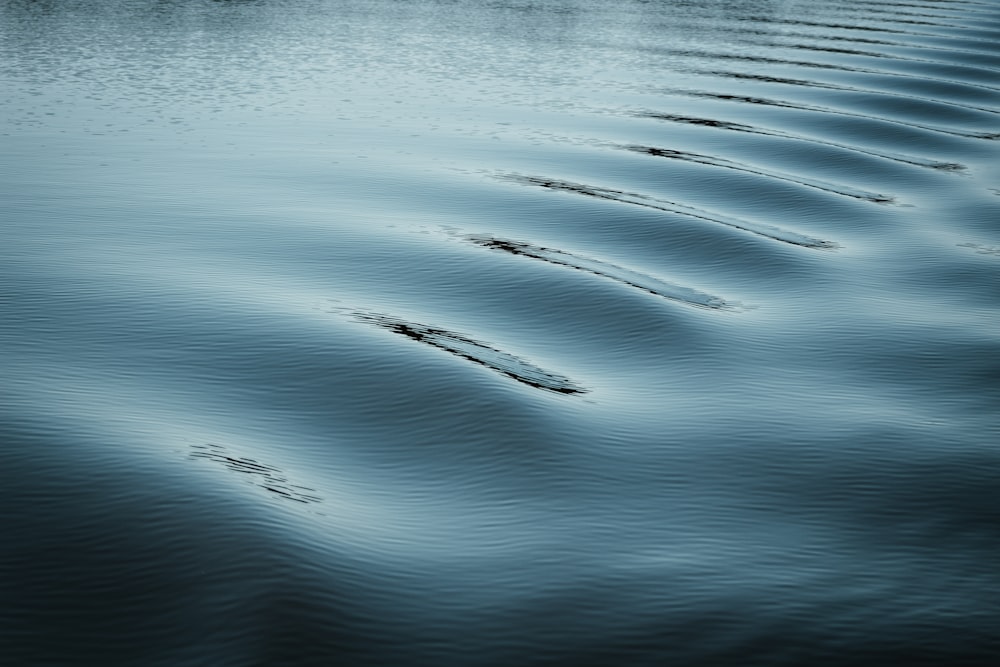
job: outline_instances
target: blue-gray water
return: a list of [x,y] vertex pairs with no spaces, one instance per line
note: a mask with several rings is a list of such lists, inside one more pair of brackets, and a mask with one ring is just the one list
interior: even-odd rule
[[1000,664],[1000,124],[1000,4],[994,0],[647,0],[228,0],[0,0],[0,664],[19,667],[112,666],[544,665],[795,666]]

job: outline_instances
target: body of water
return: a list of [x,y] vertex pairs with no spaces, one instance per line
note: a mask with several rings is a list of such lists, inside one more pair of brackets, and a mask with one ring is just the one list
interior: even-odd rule
[[787,666],[996,665],[1000,654],[1000,2],[989,0],[622,0],[0,0],[0,664],[13,666],[290,667],[345,665]]

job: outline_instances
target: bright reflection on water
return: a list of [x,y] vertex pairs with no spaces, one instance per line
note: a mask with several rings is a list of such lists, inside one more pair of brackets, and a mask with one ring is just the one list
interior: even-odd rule
[[7,532],[0,548],[0,657],[14,665],[728,665],[991,664],[1000,650],[1000,580],[995,569],[1000,481],[1000,159],[1000,6],[994,0],[669,1],[0,0],[0,514]]

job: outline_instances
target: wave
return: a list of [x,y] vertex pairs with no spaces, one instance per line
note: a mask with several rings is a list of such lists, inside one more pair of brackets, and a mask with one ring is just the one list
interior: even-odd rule
[[531,387],[563,394],[579,394],[588,391],[566,377],[543,369],[514,355],[473,339],[468,336],[437,327],[411,322],[384,314],[359,311],[353,314],[358,321],[368,323],[431,346],[490,369]]
[[820,239],[772,225],[753,222],[706,211],[680,203],[652,197],[647,195],[559,180],[515,174],[503,174],[498,178],[524,185],[535,186],[558,191],[569,192],[599,199],[609,200],[652,209],[727,226],[781,242],[813,249],[833,249],[839,247],[836,242]]
[[779,130],[768,129],[735,122],[675,114],[646,111],[647,112],[632,112],[634,116],[676,123],[714,128],[723,130],[784,138],[833,147],[900,163],[947,171],[958,171],[964,169],[964,165],[954,162],[945,162],[885,151],[878,151],[853,145],[844,144],[812,137],[797,135]]
[[730,310],[739,308],[739,305],[721,298],[691,288],[678,285],[603,261],[578,255],[561,250],[534,245],[526,242],[481,235],[465,235],[464,239],[479,246],[575,269],[611,279],[618,282],[670,300],[677,301],[693,306],[716,310]]

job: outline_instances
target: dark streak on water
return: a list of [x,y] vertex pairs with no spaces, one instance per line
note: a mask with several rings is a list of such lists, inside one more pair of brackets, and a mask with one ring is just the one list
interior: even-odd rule
[[[829,249],[838,247],[836,243],[815,238],[771,225],[736,219],[726,219],[718,215],[675,202],[658,199],[644,194],[633,193],[607,188],[558,180],[514,174],[505,174],[501,178],[514,182],[554,190],[575,193],[590,197],[634,205],[728,226],[779,241],[809,248]],[[695,124],[709,124],[713,127],[736,128],[736,124],[725,124],[714,121],[701,122],[701,119],[681,119],[677,122],[691,122]],[[656,117],[660,119],[666,119],[661,116]]]
[[[644,146],[625,146],[623,149],[658,157],[685,161],[739,171],[764,176],[778,180],[786,181],[827,192],[875,203],[892,203],[897,200],[892,196],[870,192],[864,190],[829,184],[790,175],[770,172],[754,168],[748,165],[707,155],[703,155],[668,149]],[[753,102],[748,98],[742,101]]]
[[577,394],[585,391],[567,378],[555,373],[540,368],[516,356],[464,335],[436,327],[410,322],[383,314],[359,312],[353,315],[360,321],[369,323],[445,351],[488,368],[531,387],[564,394]]
[[1000,16],[998,0],[620,0],[0,0],[0,667],[328,667],[332,665],[728,667],[989,666],[1000,664],[1000,152]]
[[689,287],[677,285],[599,260],[580,256],[561,250],[533,245],[527,242],[495,238],[496,237],[470,235],[465,238],[477,245],[491,249],[531,258],[605,277],[652,294],[694,306],[711,309],[733,309],[739,307],[719,297],[704,293]]
[[907,155],[872,150],[852,145],[847,145],[815,138],[796,135],[778,130],[757,127],[735,122],[688,116],[650,112],[637,112],[637,116],[672,122],[768,136],[781,137],[800,141],[831,146],[888,160],[929,168],[948,171],[956,171],[964,169],[964,165],[953,162],[944,162]]
[[314,494],[316,490],[291,483],[278,468],[262,463],[252,458],[235,456],[223,446],[214,443],[192,444],[191,458],[213,461],[222,465],[229,470],[245,474],[251,477],[255,485],[283,499],[306,504],[322,502],[322,498]]

